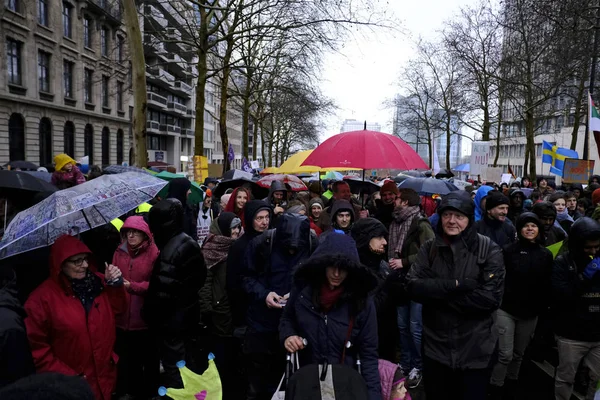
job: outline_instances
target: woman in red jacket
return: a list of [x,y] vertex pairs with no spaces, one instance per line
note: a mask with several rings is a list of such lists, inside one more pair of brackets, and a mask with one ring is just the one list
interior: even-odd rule
[[76,238],[64,234],[57,239],[52,247],[50,255],[50,277],[34,290],[25,304],[27,316],[25,323],[37,372],[56,372],[68,375],[79,375],[84,377],[90,386],[97,400],[110,400],[116,382],[118,357],[113,351],[115,340],[115,314],[121,313],[124,308],[124,299],[123,280],[119,269],[112,265],[107,266],[105,275],[98,273],[92,261],[91,253],[88,247]]
[[114,253],[113,264],[119,268],[122,273],[126,290],[126,305],[125,312],[117,317],[117,340],[116,351],[120,358],[118,375],[117,394],[122,395],[128,394],[138,398],[148,398],[156,393],[159,371],[159,356],[155,350],[156,346],[152,341],[148,328],[141,316],[141,311],[145,295],[147,291],[154,264],[159,255],[159,251],[153,240],[148,224],[144,220],[142,216],[130,216],[124,223],[120,231],[123,239],[121,244]]

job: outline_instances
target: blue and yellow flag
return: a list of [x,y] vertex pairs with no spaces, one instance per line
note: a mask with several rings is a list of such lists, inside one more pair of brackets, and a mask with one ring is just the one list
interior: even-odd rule
[[550,173],[560,176],[563,176],[564,163],[565,158],[573,158],[578,159],[578,154],[576,151],[565,148],[561,148],[554,145],[543,140],[543,150],[542,163],[551,164]]

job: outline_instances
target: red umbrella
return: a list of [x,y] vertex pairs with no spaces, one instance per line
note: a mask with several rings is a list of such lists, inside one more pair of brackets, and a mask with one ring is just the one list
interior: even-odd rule
[[305,160],[302,165],[312,165],[324,168],[337,168],[341,170],[345,168],[376,169],[401,169],[405,170],[419,168],[430,169],[427,165],[415,151],[405,142],[399,138],[385,133],[365,130],[337,134],[323,142]]
[[297,192],[302,191],[307,191],[308,189],[304,182],[298,177],[294,175],[280,174],[274,174],[263,177],[256,182],[259,186],[266,188],[270,188],[273,181],[280,181],[284,183],[289,185],[293,191]]

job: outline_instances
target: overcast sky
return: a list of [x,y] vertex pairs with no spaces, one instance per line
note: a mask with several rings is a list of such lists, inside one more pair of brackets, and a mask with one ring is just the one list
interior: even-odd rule
[[340,128],[344,120],[353,118],[362,121],[377,122],[382,125],[382,131],[392,133],[392,109],[386,107],[385,102],[393,98],[400,90],[397,83],[400,70],[404,63],[414,55],[411,40],[420,37],[433,39],[444,20],[451,18],[463,5],[475,4],[475,0],[427,0],[415,1],[389,0],[389,11],[399,18],[406,33],[391,35],[387,33],[370,34],[356,40],[348,40],[340,54],[329,54],[325,56],[322,80],[322,90],[325,95],[333,99],[339,108],[335,115],[327,120],[327,132],[321,137],[324,139],[340,132]]

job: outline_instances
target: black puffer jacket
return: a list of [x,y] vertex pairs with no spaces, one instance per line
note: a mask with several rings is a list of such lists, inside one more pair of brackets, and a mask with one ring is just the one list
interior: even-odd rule
[[443,199],[437,212],[441,215],[448,208],[458,210],[470,218],[469,226],[449,243],[443,236],[442,223],[438,224],[438,232],[435,239],[427,242],[421,247],[417,260],[412,266],[407,278],[407,288],[412,299],[422,304],[424,356],[428,357],[453,369],[482,368],[488,367],[498,339],[498,333],[495,324],[495,316],[502,299],[505,271],[501,249],[494,242],[489,242],[489,247],[485,261],[481,265],[477,264],[479,248],[484,239],[475,230],[473,224],[473,205],[469,198],[457,192],[452,192]]
[[600,273],[596,273],[591,280],[585,277],[583,273],[591,258],[582,252],[586,240],[600,239],[600,224],[590,218],[582,217],[572,225],[568,246],[569,251],[557,257],[554,262],[552,277],[552,286],[555,309],[555,333],[559,336],[572,340],[596,342],[600,341]]
[[[382,400],[380,381],[378,370],[378,357],[377,320],[375,306],[368,294],[376,285],[376,280],[370,271],[360,263],[354,242],[349,236],[336,233],[332,233],[323,240],[311,258],[299,267],[294,275],[294,285],[288,302],[284,308],[279,327],[279,337],[283,344],[288,337],[296,335],[307,339],[309,345],[299,353],[301,365],[322,363],[337,364],[341,363],[343,350],[350,330],[350,341],[352,345],[345,353],[344,365],[354,367],[359,354],[362,366],[361,373],[368,387],[369,400]],[[326,282],[325,271],[329,265],[347,270],[347,275],[343,283],[343,292],[337,301],[328,312],[323,312],[320,299],[321,288]],[[353,320],[351,331],[349,322]]]
[[261,234],[254,229],[253,221],[257,213],[263,210],[267,210],[272,217],[272,209],[265,201],[259,200],[251,200],[245,204],[244,210],[245,228],[244,234],[234,242],[230,249],[227,261],[226,282],[227,292],[231,307],[233,322],[234,326],[246,326],[246,312],[248,305],[247,299],[243,291],[242,286],[241,273],[247,248],[250,241]]
[[16,275],[10,267],[2,267],[0,270],[0,389],[5,386],[19,379],[31,374],[35,374],[35,369],[28,340],[25,326],[23,320],[26,316],[24,309],[17,298]]
[[197,306],[199,301],[198,293],[205,281],[207,272],[198,243],[188,235],[183,232],[183,207],[177,199],[166,199],[153,206],[149,214],[149,225],[154,237],[155,242],[160,250],[160,255],[154,267],[145,301],[143,314],[149,325],[159,326],[166,329],[178,330],[196,323],[188,311]]
[[197,233],[197,219],[199,210],[197,206],[195,207],[187,203],[187,193],[191,186],[191,182],[186,178],[176,178],[169,182],[167,198],[173,198],[179,200],[183,207],[184,216],[183,223],[183,231],[195,240],[198,240]]
[[504,257],[506,272],[505,290],[503,300],[500,308],[510,314],[520,318],[531,318],[535,317],[548,308],[550,301],[550,286],[552,270],[553,257],[551,252],[540,244],[542,240],[533,243],[521,237],[521,230],[527,222],[534,222],[539,228],[538,238],[543,238],[543,228],[538,218],[535,214],[527,212],[520,215],[517,221],[517,232],[520,239],[515,243],[504,247]]

